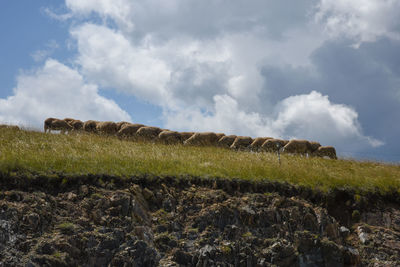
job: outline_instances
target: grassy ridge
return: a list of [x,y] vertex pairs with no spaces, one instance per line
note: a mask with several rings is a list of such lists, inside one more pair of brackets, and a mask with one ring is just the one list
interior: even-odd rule
[[396,191],[400,193],[400,165],[390,165],[374,162],[363,162],[348,160],[333,160],[317,158],[306,158],[286,155],[282,155],[280,166],[276,154],[264,153],[240,152],[212,147],[192,147],[180,145],[167,145],[126,141],[113,137],[104,137],[86,134],[70,135],[46,134],[37,132],[21,131],[10,129],[0,129],[0,172],[40,172],[45,174],[56,172],[75,174],[107,174],[121,176],[128,176],[147,173],[157,175],[178,175],[187,174],[191,175],[259,180],[267,179],[287,182],[326,190],[338,187],[349,187],[359,191],[373,191],[378,190],[383,193]]

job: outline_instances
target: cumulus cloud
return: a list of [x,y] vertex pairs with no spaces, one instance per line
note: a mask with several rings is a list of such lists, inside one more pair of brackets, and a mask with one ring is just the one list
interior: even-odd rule
[[79,54],[76,62],[82,67],[82,72],[90,79],[97,82],[106,87],[113,87],[125,92],[131,93],[140,98],[149,102],[159,104],[164,100],[168,100],[168,93],[165,89],[165,84],[169,81],[170,71],[167,65],[156,57],[152,48],[146,45],[136,47],[131,45],[127,39],[120,33],[107,27],[91,24],[85,24],[72,30],[71,34],[77,41]]
[[356,111],[350,107],[342,104],[335,104],[330,101],[327,96],[324,96],[320,93],[313,91],[307,95],[302,95],[290,96],[279,103],[277,107],[279,111],[273,126],[290,137],[300,137],[308,139],[319,140],[324,143],[339,144],[348,146],[355,143],[353,142],[368,144],[374,147],[384,145],[381,141],[363,135],[358,119],[358,115]]
[[356,46],[363,42],[371,42],[381,37],[386,37],[400,40],[400,23],[399,19],[400,13],[400,2],[396,0],[354,0],[350,1],[344,0],[321,0],[317,7],[316,20],[324,23],[328,33],[334,37],[343,36],[356,40]]
[[130,120],[130,116],[114,102],[99,95],[98,89],[96,85],[86,83],[81,75],[75,70],[53,59],[48,59],[42,67],[30,73],[23,73],[18,76],[17,81],[17,85],[14,89],[14,94],[4,99],[0,99],[0,122],[5,123],[12,123],[37,128],[41,127],[45,118],[50,117],[72,117],[84,120],[92,119],[107,120]]

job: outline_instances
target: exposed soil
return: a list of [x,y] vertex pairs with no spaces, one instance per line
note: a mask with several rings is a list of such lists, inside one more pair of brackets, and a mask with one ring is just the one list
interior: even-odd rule
[[69,177],[55,173],[53,177],[31,174],[0,174],[0,266],[400,266],[400,203],[398,194],[384,195],[377,194],[359,195],[347,190],[338,190],[326,193],[275,182],[255,183],[240,180],[206,179],[195,177],[153,177],[145,176],[122,179],[117,177],[88,175]]

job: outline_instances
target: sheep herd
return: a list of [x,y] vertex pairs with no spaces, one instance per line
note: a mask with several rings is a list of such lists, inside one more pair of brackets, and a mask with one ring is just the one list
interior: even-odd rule
[[156,141],[167,144],[178,144],[204,146],[215,146],[229,148],[239,150],[248,150],[258,152],[280,152],[315,157],[326,157],[337,160],[335,147],[329,146],[322,146],[317,142],[312,142],[305,140],[283,140],[270,137],[258,137],[254,139],[246,136],[226,135],[222,133],[204,132],[179,132],[166,129],[127,122],[111,122],[109,121],[103,122],[91,120],[83,122],[72,118],[59,119],[53,118],[47,118],[44,123],[44,131],[49,132],[56,130],[62,133],[77,132],[86,132],[99,134],[116,136],[122,138],[136,140]]

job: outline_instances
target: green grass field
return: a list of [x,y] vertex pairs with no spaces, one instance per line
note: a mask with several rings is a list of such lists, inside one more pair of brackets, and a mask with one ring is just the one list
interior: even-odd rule
[[126,177],[134,175],[147,174],[164,176],[169,175],[191,175],[207,177],[237,178],[256,181],[263,180],[279,181],[308,186],[325,191],[333,188],[342,187],[352,188],[359,192],[378,191],[382,193],[400,192],[400,166],[375,162],[363,162],[352,160],[333,160],[318,158],[308,158],[286,155],[282,155],[280,165],[276,154],[235,151],[214,147],[192,147],[180,145],[168,145],[120,140],[114,137],[105,137],[87,134],[74,134],[68,135],[52,134],[30,131],[21,131],[10,129],[0,129],[0,172],[38,172],[44,174],[62,173],[67,174],[106,174]]

